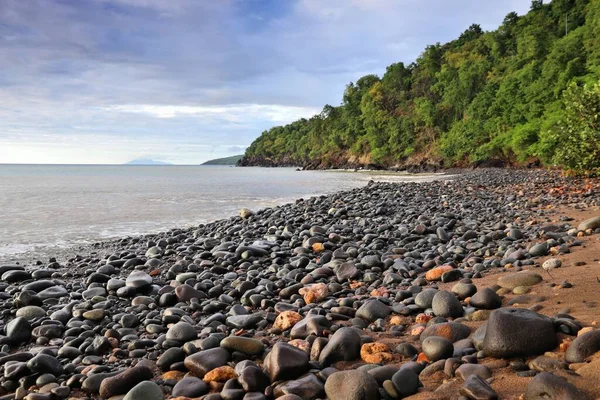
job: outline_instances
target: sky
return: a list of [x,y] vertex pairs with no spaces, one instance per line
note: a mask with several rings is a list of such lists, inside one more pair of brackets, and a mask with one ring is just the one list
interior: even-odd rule
[[117,164],[141,158],[180,164],[197,164],[209,159],[239,154],[265,129],[319,113],[324,104],[339,105],[345,85],[369,73],[381,75],[390,63],[415,61],[426,45],[453,40],[472,23],[479,23],[484,30],[494,30],[509,12],[527,13],[531,0],[109,0],[0,0],[0,163]]

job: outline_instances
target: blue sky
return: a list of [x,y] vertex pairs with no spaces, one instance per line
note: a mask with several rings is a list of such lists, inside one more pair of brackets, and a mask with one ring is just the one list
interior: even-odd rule
[[0,163],[122,163],[137,158],[149,158],[179,164],[196,164],[208,159],[241,153],[264,129],[314,115],[326,104],[339,105],[345,84],[369,73],[383,74],[387,65],[397,61],[413,62],[426,45],[454,39],[472,23],[478,23],[486,30],[495,29],[509,11],[527,12],[531,0],[125,0],[0,0]]

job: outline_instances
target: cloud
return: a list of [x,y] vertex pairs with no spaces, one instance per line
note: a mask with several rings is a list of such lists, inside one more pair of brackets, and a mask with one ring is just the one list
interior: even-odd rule
[[0,162],[124,162],[137,157],[141,148],[147,154],[159,154],[176,163],[199,162],[210,157],[230,154],[229,147],[247,147],[264,129],[318,113],[324,104],[339,104],[345,84],[369,73],[382,74],[391,62],[412,62],[427,44],[451,40],[475,21],[487,29],[494,29],[509,11],[526,12],[531,0],[459,0],[450,2],[445,0],[228,0],[211,1],[191,0],[100,0],[78,1],[50,0],[1,0],[0,9]]
[[241,123],[248,119],[255,119],[269,121],[273,123],[285,123],[302,118],[309,118],[320,111],[315,108],[277,105],[245,104],[241,104],[221,106],[191,106],[159,105],[144,104],[140,105],[117,105],[104,108],[109,111],[119,111],[119,112],[144,114],[158,118],[175,118],[181,116],[210,117],[219,117],[224,120],[234,123]]

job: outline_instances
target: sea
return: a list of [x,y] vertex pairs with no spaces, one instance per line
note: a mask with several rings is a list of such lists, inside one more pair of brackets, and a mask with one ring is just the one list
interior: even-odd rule
[[103,165],[0,165],[0,261],[20,260],[35,255],[41,259],[59,250],[94,243],[102,240],[160,232],[174,228],[185,228],[236,215],[242,207],[258,210],[304,198],[365,186],[370,180],[423,181],[438,179],[437,175],[420,175],[341,171],[298,171],[293,168],[244,168],[229,166],[129,166]]

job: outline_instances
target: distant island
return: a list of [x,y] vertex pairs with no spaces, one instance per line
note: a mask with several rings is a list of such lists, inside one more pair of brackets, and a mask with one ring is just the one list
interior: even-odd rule
[[172,165],[172,164],[165,162],[149,159],[135,159],[126,163],[125,165]]
[[209,160],[203,163],[202,165],[235,165],[237,164],[239,160],[243,158],[243,155],[237,155],[233,156]]

